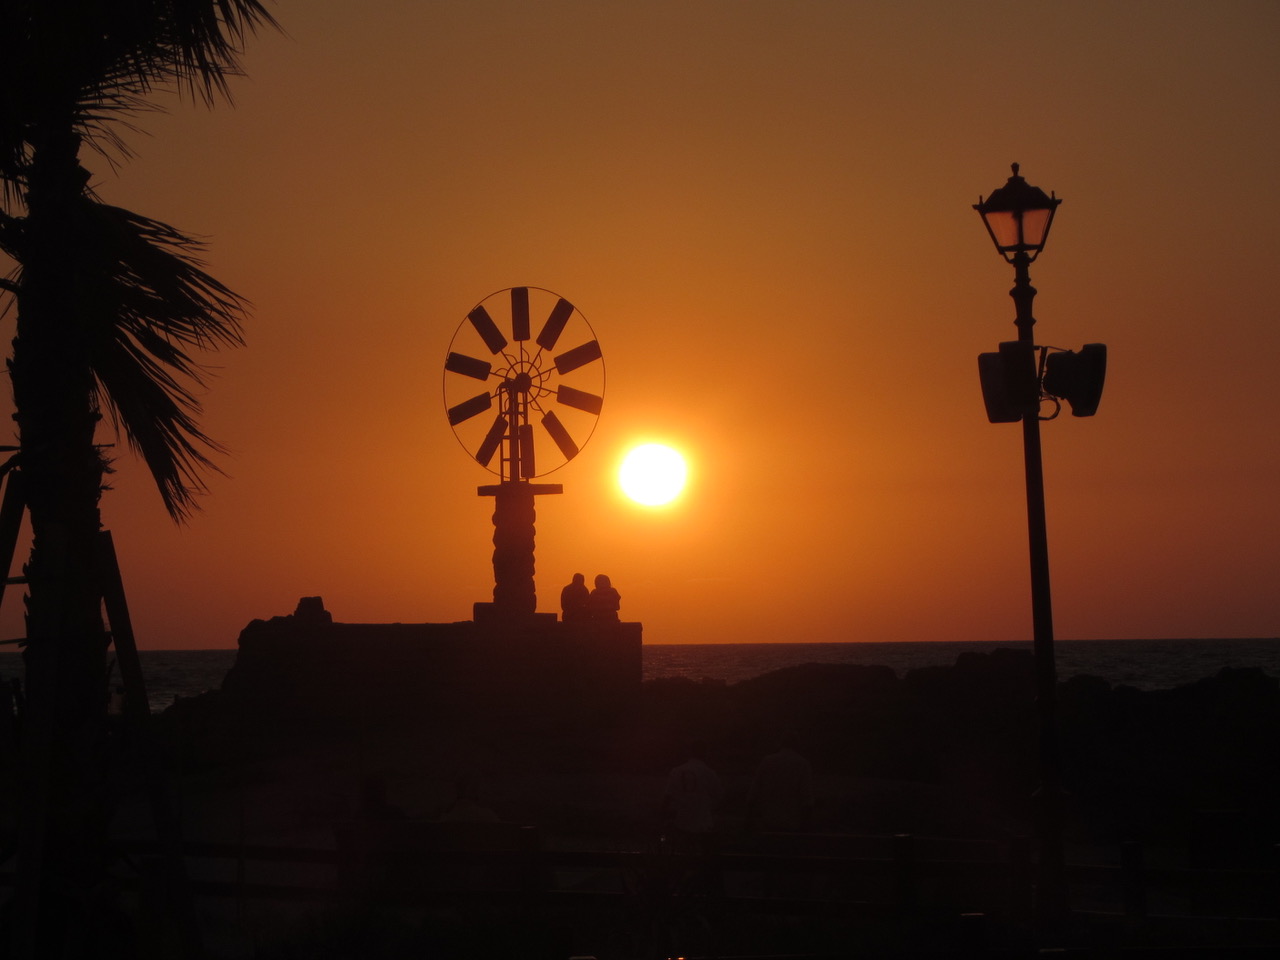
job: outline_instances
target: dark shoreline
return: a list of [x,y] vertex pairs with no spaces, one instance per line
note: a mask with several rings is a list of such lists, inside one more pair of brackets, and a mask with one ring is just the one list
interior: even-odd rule
[[[675,763],[689,738],[707,740],[713,763],[728,776],[748,776],[771,738],[792,733],[818,772],[835,777],[914,783],[946,789],[992,824],[1007,820],[1007,833],[1025,827],[1027,798],[1037,779],[1036,718],[1031,655],[1017,650],[962,654],[951,667],[923,667],[899,677],[887,667],[816,664],[789,667],[736,683],[668,677],[642,683],[636,708],[617,718],[558,717],[547,711],[521,718],[451,717],[421,702],[415,709],[353,715],[344,711],[290,715],[288,702],[254,703],[224,692],[179,701],[162,714],[162,726],[177,733],[190,768],[235,766],[240,749],[247,760],[302,747],[320,754],[337,745],[424,749],[429,743],[474,742],[526,769],[545,761],[565,775],[658,776]],[[1089,676],[1074,676],[1058,683],[1059,732],[1065,780],[1071,795],[1070,827],[1080,839],[1172,841],[1189,833],[1197,810],[1236,810],[1243,835],[1280,837],[1280,682],[1255,668],[1225,669],[1214,676],[1169,690],[1144,691]],[[832,810],[830,828],[861,829],[856,810]]]
[[[432,709],[297,715],[223,691],[179,701],[158,718],[180,783],[186,839],[333,850],[336,826],[356,814],[361,785],[371,774],[384,780],[391,801],[413,821],[438,821],[456,800],[460,781],[472,783],[482,803],[506,823],[533,826],[547,851],[651,849],[661,830],[659,807],[666,776],[692,737],[702,738],[728,793],[717,824],[726,851],[753,848],[744,820],[746,791],[756,766],[780,733],[791,733],[814,769],[814,832],[794,849],[829,851],[834,844],[900,835],[985,843],[1003,851],[1036,832],[1031,801],[1037,776],[1031,656],[1019,650],[963,653],[952,666],[920,668],[900,677],[887,667],[815,664],[790,667],[736,683],[670,678],[644,681],[634,710],[605,723],[558,716],[451,716]],[[1121,843],[1138,841],[1154,867],[1269,868],[1280,824],[1280,682],[1256,669],[1228,669],[1173,690],[1143,691],[1082,675],[1057,686],[1063,760],[1069,797],[1065,830],[1069,863],[1118,860]],[[1126,918],[1123,928],[1090,919],[1080,938],[1110,937],[1146,943],[1218,943],[1217,937],[1272,936],[1238,923],[1229,931],[1161,922],[1135,925]],[[905,931],[884,911],[853,924],[838,924],[832,944],[881,937],[897,947],[950,932],[945,916]],[[309,940],[318,922],[314,913],[292,928],[285,912],[261,919],[289,958],[300,942],[324,957],[330,943]],[[122,838],[150,836],[152,828],[140,801],[117,824]],[[599,916],[590,911],[564,920],[585,937]],[[431,926],[398,926],[388,927],[414,943]],[[1017,924],[991,927],[992,937],[1026,938]],[[802,929],[778,928],[780,946]],[[458,931],[470,936],[485,928],[467,921]],[[341,912],[327,922],[365,922]]]

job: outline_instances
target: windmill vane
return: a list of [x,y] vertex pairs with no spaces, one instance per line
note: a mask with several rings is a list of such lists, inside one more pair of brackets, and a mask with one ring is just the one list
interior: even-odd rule
[[445,361],[444,387],[447,418],[459,442],[472,458],[505,481],[528,480],[554,472],[578,454],[591,436],[603,405],[604,365],[600,344],[588,322],[570,301],[542,288],[516,287],[495,292],[473,308],[456,330]]

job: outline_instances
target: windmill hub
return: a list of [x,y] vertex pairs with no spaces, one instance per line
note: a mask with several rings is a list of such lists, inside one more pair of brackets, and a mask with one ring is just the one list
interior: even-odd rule
[[533,378],[527,371],[522,371],[509,381],[511,389],[521,393],[530,393],[533,386]]

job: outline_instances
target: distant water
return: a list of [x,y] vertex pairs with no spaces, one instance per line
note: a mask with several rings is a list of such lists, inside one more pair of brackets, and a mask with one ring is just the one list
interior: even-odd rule
[[[233,649],[195,651],[139,651],[149,702],[153,712],[159,712],[172,703],[176,697],[192,697],[219,687],[227,672],[234,663],[237,651]],[[0,678],[6,679],[23,676],[23,665],[20,653],[6,651],[0,653]],[[113,683],[120,684],[118,668],[113,670]]]
[[[987,652],[999,648],[1031,651],[1031,643],[1000,643],[925,641],[907,642],[648,645],[644,646],[644,679],[666,676],[719,679],[732,683],[787,666],[808,663],[824,663],[889,666],[899,676],[920,667],[953,665],[961,652]],[[1224,667],[1258,667],[1268,674],[1280,677],[1280,639],[1087,640],[1059,641],[1055,644],[1055,659],[1060,680],[1081,674],[1097,675],[1115,685],[1125,684],[1141,689],[1168,689],[1214,675]]]
[[[890,666],[899,676],[919,667],[953,665],[961,652],[986,652],[998,648],[1030,650],[1030,643],[1000,643],[924,641],[911,642],[646,645],[643,649],[643,679],[663,677],[707,678],[733,683],[788,666],[810,663]],[[1280,677],[1280,639],[1183,639],[1175,640],[1089,640],[1059,641],[1055,647],[1058,676],[1063,679],[1082,673],[1101,677],[1114,685],[1126,684],[1141,689],[1168,689],[1214,675],[1225,667],[1257,667],[1272,676]],[[159,712],[179,697],[190,697],[218,687],[235,660],[236,650],[144,651],[140,654],[152,709]],[[20,654],[4,652],[0,654],[0,679],[22,675]]]

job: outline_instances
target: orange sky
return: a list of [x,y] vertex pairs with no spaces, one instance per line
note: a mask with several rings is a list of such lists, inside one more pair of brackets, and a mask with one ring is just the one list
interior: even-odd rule
[[[151,648],[230,647],[248,620],[290,612],[299,596],[319,594],[339,621],[460,621],[492,591],[490,501],[474,490],[493,479],[458,450],[441,407],[441,367],[454,329],[479,299],[513,284],[546,287],[574,301],[600,337],[609,371],[604,414],[585,452],[551,478],[566,494],[538,500],[538,591],[545,611],[573,572],[609,573],[648,642],[1030,639],[1020,429],[985,422],[975,356],[1013,337],[1012,271],[995,253],[971,204],[1003,183],[1014,160],[1030,182],[1064,198],[1046,251],[1032,268],[1041,344],[1108,343],[1111,367],[1099,415],[1043,426],[1055,616],[1059,638],[1280,635],[1275,358],[1280,352],[1280,198],[1273,171],[1280,152],[1280,8],[1269,2],[989,3],[919,2],[459,2],[284,0],[271,8],[288,32],[253,41],[233,109],[171,104],[169,114],[143,117],[136,158],[117,170],[91,156],[101,197],[209,238],[210,271],[254,302],[247,348],[208,357],[220,371],[205,399],[205,428],[233,451],[190,524],[173,527],[139,465],[123,453],[102,510],[119,549],[140,645]],[[624,502],[613,477],[625,449],[645,439],[671,443],[691,459],[691,487],[678,505],[657,512]],[[18,636],[12,596],[0,626]]]

